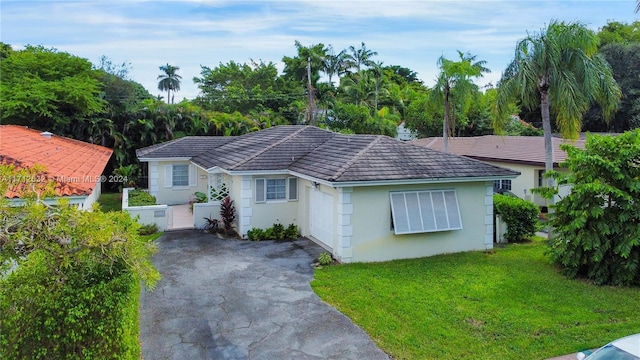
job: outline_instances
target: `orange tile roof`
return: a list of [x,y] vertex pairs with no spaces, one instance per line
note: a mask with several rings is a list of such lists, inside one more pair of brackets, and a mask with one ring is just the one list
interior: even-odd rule
[[[46,173],[42,174],[46,179],[55,181],[55,188],[57,196],[79,196],[91,194],[113,152],[112,149],[64,137],[53,135],[49,137],[43,135],[40,131],[17,125],[0,125],[0,164],[12,164],[17,167],[28,168],[37,164],[45,167]],[[17,198],[18,194],[10,190],[5,196],[11,198]]]
[[[485,136],[469,137],[457,137],[449,139],[449,151],[454,154],[461,155],[481,160],[516,163],[521,163],[544,166],[545,160],[544,137],[530,136],[508,136],[486,135]],[[585,145],[585,140],[569,140],[553,137],[553,161],[555,166],[564,161],[567,156],[566,152],[560,149],[560,144],[566,143],[576,147],[584,149]],[[441,137],[433,137],[412,141],[411,143],[418,145],[427,147],[438,150],[442,150],[443,146],[443,142]]]

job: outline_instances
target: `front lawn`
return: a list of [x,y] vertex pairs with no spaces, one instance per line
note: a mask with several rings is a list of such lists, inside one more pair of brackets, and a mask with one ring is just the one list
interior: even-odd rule
[[569,280],[560,274],[544,254],[546,247],[545,242],[539,239],[531,243],[509,245],[491,253],[475,252],[444,255],[427,258],[379,263],[338,265],[317,269],[311,286],[322,299],[344,313],[365,330],[380,347],[395,359],[542,359],[600,346],[613,339],[638,332],[640,328],[640,288],[597,287],[581,280]]
[[122,204],[122,193],[102,193],[99,198],[98,201],[103,212],[117,211],[121,211]]

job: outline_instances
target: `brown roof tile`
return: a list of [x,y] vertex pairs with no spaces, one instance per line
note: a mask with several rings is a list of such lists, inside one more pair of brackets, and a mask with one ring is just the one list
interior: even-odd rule
[[[465,156],[481,160],[521,163],[544,166],[545,160],[544,137],[520,136],[507,136],[485,135],[487,136],[469,137],[457,137],[449,139],[449,151],[454,154]],[[554,165],[557,165],[565,160],[567,156],[566,152],[560,149],[560,144],[566,143],[584,149],[585,145],[585,140],[569,140],[553,137],[552,140],[553,143]],[[443,150],[443,142],[441,137],[433,137],[411,141],[412,144],[426,147],[437,150]]]

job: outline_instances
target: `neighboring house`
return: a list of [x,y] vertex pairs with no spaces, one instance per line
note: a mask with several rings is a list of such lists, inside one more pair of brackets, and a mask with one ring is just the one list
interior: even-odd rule
[[139,161],[148,163],[149,191],[161,203],[186,203],[195,190],[207,193],[212,201],[228,195],[234,200],[237,211],[237,229],[244,236],[252,227],[267,228],[276,223],[298,225],[302,235],[312,238],[343,262],[383,261],[392,259],[420,257],[443,253],[488,249],[493,247],[493,181],[512,179],[519,174],[513,171],[456,155],[448,154],[403,142],[384,136],[338,134],[311,126],[291,125],[271,128],[236,137],[187,137],[137,150]]
[[417,135],[412,131],[408,128],[405,127],[405,123],[403,121],[401,124],[397,126],[397,132],[396,139],[404,141],[416,140],[417,139]]
[[[522,198],[534,201],[539,206],[545,206],[545,199],[536,194],[532,194],[532,189],[545,185],[544,177],[545,167],[544,137],[518,136],[505,136],[488,135],[475,137],[457,137],[449,139],[448,147],[451,153],[468,157],[511,169],[522,174],[515,179],[504,179],[495,181],[495,190],[502,189],[508,190]],[[569,140],[553,137],[553,164],[555,170],[564,171],[558,165],[567,158],[567,153],[560,149],[560,144],[566,143],[584,149],[586,140]],[[411,141],[414,144],[437,150],[443,150],[442,137],[433,137]],[[560,196],[565,195],[571,188],[566,187],[561,190]]]
[[[34,179],[24,179],[24,185],[31,181],[53,181],[57,197],[45,200],[54,204],[59,198],[67,198],[71,204],[76,204],[82,209],[91,210],[92,206],[97,200],[101,192],[102,173],[112,154],[112,149],[68,138],[57,136],[47,132],[42,132],[22,126],[12,125],[0,125],[0,165],[13,165],[18,168],[30,168],[37,164],[44,166],[45,172]],[[21,204],[19,194],[10,192],[3,195],[17,204]]]

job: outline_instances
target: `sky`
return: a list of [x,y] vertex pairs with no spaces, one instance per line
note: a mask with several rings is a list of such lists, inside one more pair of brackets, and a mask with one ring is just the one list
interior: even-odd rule
[[467,52],[486,62],[491,72],[476,82],[480,85],[496,84],[513,55],[516,42],[530,33],[538,32],[552,20],[581,22],[595,31],[611,21],[630,23],[639,19],[640,14],[634,13],[636,0],[573,1],[551,0],[523,1],[493,1],[475,0],[459,1],[431,0],[397,1],[315,0],[261,1],[185,0],[181,1],[109,0],[52,0],[44,1],[22,0],[0,0],[0,40],[18,50],[27,45],[40,45],[85,58],[97,65],[104,54],[115,64],[130,63],[130,79],[139,82],[153,95],[164,95],[157,88],[160,65],[168,64],[180,67],[178,74],[182,76],[181,90],[175,95],[175,101],[195,98],[200,91],[191,79],[200,76],[201,66],[213,67],[230,62],[248,63],[252,60],[273,62],[281,72],[283,68],[282,58],[296,56],[295,40],[306,46],[320,43],[331,46],[338,52],[351,46],[358,48],[363,41],[367,48],[379,54],[372,59],[385,65],[399,65],[415,71],[426,86],[433,86],[438,72],[437,61],[440,56],[455,60],[458,51]]

